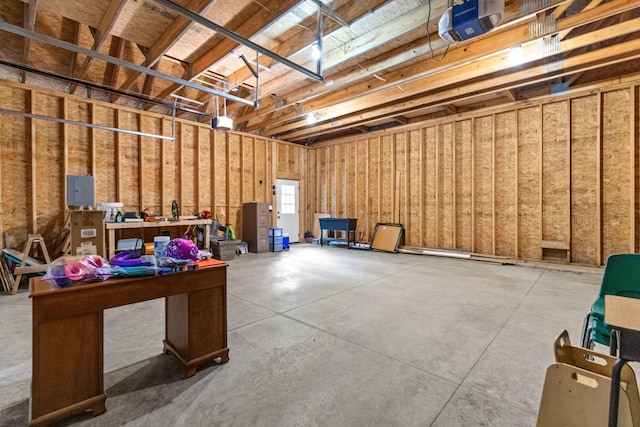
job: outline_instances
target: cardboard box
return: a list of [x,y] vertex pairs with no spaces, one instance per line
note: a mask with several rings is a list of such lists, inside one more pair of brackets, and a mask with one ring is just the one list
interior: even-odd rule
[[71,255],[98,255],[103,256],[105,251],[105,234],[104,219],[105,211],[71,211]]

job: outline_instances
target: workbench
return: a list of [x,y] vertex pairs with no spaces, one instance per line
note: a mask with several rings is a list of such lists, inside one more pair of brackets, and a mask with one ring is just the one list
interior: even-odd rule
[[[144,234],[145,230],[156,229],[158,235],[160,235],[163,228],[186,227],[196,225],[204,225],[204,234],[203,238],[204,250],[210,251],[210,232],[212,221],[211,219],[191,219],[189,220],[175,220],[133,222],[111,223],[105,223],[105,228],[107,232],[107,242],[108,246],[107,253],[104,255],[105,259],[109,259],[115,254],[116,246],[116,231],[139,229],[138,237],[144,239]],[[177,235],[171,237],[182,237]],[[148,241],[154,241],[152,239]]]

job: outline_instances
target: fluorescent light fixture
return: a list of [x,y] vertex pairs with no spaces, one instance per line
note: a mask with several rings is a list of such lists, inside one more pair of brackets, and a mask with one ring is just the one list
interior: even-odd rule
[[211,128],[214,129],[222,131],[228,131],[232,129],[233,127],[233,121],[231,118],[223,116],[216,116],[211,119]]
[[513,66],[522,64],[523,56],[522,47],[519,45],[511,48],[509,54],[508,59],[509,65]]
[[322,53],[317,42],[314,42],[311,46],[311,55],[312,59],[317,60],[321,59]]

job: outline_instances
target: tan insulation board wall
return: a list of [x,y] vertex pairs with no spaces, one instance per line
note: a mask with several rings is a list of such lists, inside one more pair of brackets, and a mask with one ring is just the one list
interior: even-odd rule
[[516,111],[495,114],[495,137],[494,164],[494,189],[495,199],[494,203],[495,225],[495,251],[496,255],[516,257],[517,229],[517,170],[516,166],[517,146],[517,128]]
[[226,149],[227,145],[227,139],[230,133],[224,133],[214,132],[214,154],[215,158],[214,173],[215,181],[214,194],[215,208],[212,212],[219,222],[225,224],[227,220],[228,192],[228,183],[227,158],[228,154]]
[[544,105],[542,112],[543,133],[542,164],[542,240],[558,241],[568,243],[570,234],[569,215],[569,152],[568,148],[569,140],[568,130],[569,105],[567,101],[561,101]]
[[211,184],[213,175],[211,157],[212,157],[211,140],[210,134],[211,132],[198,128],[197,149],[197,165],[196,170],[198,186],[197,191],[197,205],[195,210],[198,212],[205,210],[212,212],[212,186]]
[[240,135],[233,133],[228,133],[228,154],[227,164],[228,172],[228,191],[227,222],[235,225],[239,223],[238,218],[241,218],[241,207],[244,202],[242,199],[242,190],[241,186],[242,180],[242,148]]
[[640,199],[639,193],[640,189],[640,87],[632,87],[632,107],[633,111],[631,125],[632,140],[634,153],[633,160],[634,176],[633,181],[635,186],[633,208],[635,212],[634,227],[631,232],[635,237],[635,244],[633,252],[637,252],[640,251],[640,234],[638,231],[638,224],[640,224],[640,211],[639,207]]
[[[424,137],[423,162],[424,167],[423,178],[424,185],[423,188],[423,198],[424,202],[423,211],[423,233],[421,246],[433,247],[437,247],[437,231],[435,219],[437,215],[437,156],[437,127],[429,127],[425,129]],[[411,231],[407,230],[407,234]]]
[[250,202],[250,201],[255,200],[256,194],[256,181],[255,172],[256,168],[255,161],[255,138],[243,135],[241,136],[242,156],[242,190],[241,199],[242,203]]
[[[115,135],[110,131],[99,129],[94,129],[93,134],[95,147],[96,159],[100,159],[96,163],[96,170],[94,171],[95,199],[96,203],[107,203],[119,201],[117,185],[117,169],[116,165],[117,157]],[[98,104],[94,104],[94,117],[96,124],[109,127],[117,127],[115,118],[117,110]]]
[[181,154],[179,176],[177,184],[179,187],[179,192],[180,196],[178,201],[181,209],[181,214],[188,215],[197,214],[197,191],[198,187],[197,170],[196,168],[198,160],[197,146],[198,132],[196,126],[184,123],[181,125],[182,135],[180,148]]
[[[355,158],[356,144],[350,144],[345,146],[344,157],[344,163],[346,172],[344,185],[346,190],[345,201],[345,217],[350,217],[357,218],[357,194],[359,190],[358,187],[356,164],[354,161]],[[360,224],[357,228],[357,230],[361,228]]]
[[380,138],[377,137],[369,139],[367,158],[368,160],[368,178],[369,186],[367,194],[368,198],[367,202],[369,215],[366,219],[368,227],[369,233],[373,232],[376,223],[380,222],[380,215],[379,217],[381,196],[380,191]]
[[[36,216],[33,231],[44,234],[49,233],[63,222],[59,213],[62,206],[64,206],[66,195],[56,189],[64,186],[65,177],[63,144],[62,139],[62,125],[54,122],[37,120],[31,120],[35,136],[35,142],[32,146],[34,150],[31,154],[31,167],[36,170],[31,183],[33,190],[26,193],[30,203],[38,202],[32,205],[32,210]],[[62,114],[62,105],[58,97],[40,94],[34,97],[35,104],[33,109],[35,114],[45,114],[51,111],[55,114]]]
[[[129,211],[140,212],[140,180],[139,182],[140,171],[139,167],[140,163],[141,153],[139,141],[139,136],[125,133],[119,133],[115,135],[116,137],[119,151],[118,162],[118,177],[119,199],[124,205],[123,211]],[[130,130],[139,131],[137,119],[137,114],[127,111],[119,111],[117,119],[117,127]]]
[[[18,242],[23,242],[26,238],[27,233],[31,231],[30,224],[27,220],[29,215],[28,208],[30,199],[27,195],[31,192],[30,166],[31,152],[30,120],[25,118],[2,116],[0,123],[0,154],[1,158],[0,173],[0,218],[2,226],[2,230],[10,232]],[[31,92],[15,87],[0,86],[0,103],[4,108],[16,111],[28,111],[30,103],[29,98]]]
[[[619,90],[544,99],[534,103],[451,120],[443,119],[422,125],[367,137],[364,146],[353,151],[358,169],[357,185],[367,197],[366,209],[358,208],[359,223],[366,222],[370,231],[377,221],[399,218],[406,225],[406,244],[413,246],[451,248],[485,254],[535,260],[546,259],[566,263],[566,251],[542,249],[543,240],[569,243],[572,263],[602,265],[609,253],[634,251],[639,239],[637,235],[639,174],[638,169],[638,88],[633,86]],[[327,145],[309,150],[319,156],[326,155],[317,172],[317,195],[328,188],[340,198],[349,193],[333,184],[335,152],[349,153],[350,144],[356,144],[356,140],[335,145]],[[333,171],[321,182],[325,170]]]
[[455,122],[455,169],[456,221],[455,227],[456,237],[455,247],[466,251],[470,251],[472,246],[472,172],[472,120],[464,120]]
[[271,191],[267,182],[267,178],[269,174],[269,170],[267,169],[268,161],[268,152],[269,144],[265,139],[259,138],[254,139],[255,149],[255,156],[254,160],[256,166],[254,172],[254,179],[256,180],[257,184],[256,192],[254,196],[255,200],[263,203],[267,201]]
[[[304,147],[233,132],[224,133],[211,130],[207,125],[176,120],[175,133],[169,118],[150,113],[7,82],[0,82],[0,100],[4,108],[12,110],[130,130],[168,137],[175,135],[176,141],[146,136],[121,133],[11,115],[0,115],[0,168],[2,175],[0,186],[0,224],[2,231],[10,231],[15,238],[18,248],[22,247],[28,233],[42,232],[49,245],[56,240],[64,222],[66,198],[64,185],[66,174],[93,174],[95,178],[95,199],[97,203],[121,201],[125,211],[138,211],[147,207],[159,214],[170,215],[171,200],[179,200],[183,214],[197,213],[200,209],[210,209],[222,223],[230,222],[237,227],[241,222],[240,208],[245,198],[272,203],[271,185],[275,183],[277,168],[272,148],[281,143],[287,155],[286,168],[304,178],[308,150]],[[307,191],[303,183],[300,191]]]
[[599,127],[598,112],[600,95],[591,95],[571,100],[571,227],[572,261],[585,264],[596,264],[598,255],[599,235],[593,231],[599,229],[599,205],[598,201],[599,193],[598,188],[600,180],[598,170],[600,153],[598,147],[600,125]]
[[334,152],[335,156],[335,205],[332,211],[336,212],[336,216],[341,218],[346,217],[346,200],[348,196],[349,190],[346,184],[346,160],[345,145],[337,145]]
[[407,144],[405,132],[400,132],[395,134],[395,151],[394,167],[392,201],[393,212],[392,217],[392,223],[406,224],[407,212],[408,207],[406,202],[407,200]]
[[[142,151],[141,165],[140,169],[141,175],[141,209],[148,209],[152,212],[161,213],[163,204],[162,193],[162,167],[161,158],[163,146],[166,142],[157,138],[145,137],[141,137]],[[163,120],[157,117],[143,116],[141,118],[141,130],[146,133],[153,134],[162,134],[163,124]]]
[[319,186],[317,175],[316,161],[318,154],[318,150],[308,150],[306,162],[306,203],[304,207],[305,231],[312,232],[313,222],[313,216],[317,209],[317,189]]
[[439,150],[437,159],[438,169],[437,183],[438,203],[437,222],[438,228],[437,243],[439,247],[448,248],[454,248],[455,244],[454,240],[455,228],[455,176],[454,171],[455,153],[453,143],[454,139],[453,130],[454,128],[453,123],[447,123],[439,126],[438,145]]
[[423,143],[420,130],[413,130],[408,132],[407,163],[405,171],[408,177],[407,199],[407,206],[406,219],[404,220],[405,226],[411,233],[405,233],[405,244],[412,246],[421,246],[422,226],[422,161],[423,157],[422,155]]
[[[249,135],[211,131],[206,125],[176,120],[176,142],[6,115],[0,116],[0,171],[0,219],[3,231],[13,231],[20,245],[28,232],[42,231],[50,241],[64,216],[64,174],[93,173],[96,179],[96,202],[124,201],[126,210],[156,208],[167,216],[174,197],[191,210],[210,208],[221,222],[241,223],[240,205],[249,198],[274,204],[271,188],[277,177],[300,177],[305,224],[310,224],[315,212],[357,217],[359,233],[367,240],[377,222],[401,221],[406,225],[406,243],[415,246],[450,248],[536,260],[542,258],[541,239],[571,242],[572,262],[594,265],[602,264],[610,253],[634,251],[637,242],[638,202],[638,88],[633,86],[594,94],[543,100],[528,106],[425,124],[412,128],[363,137],[346,143],[309,148]],[[4,108],[171,136],[171,121],[153,114],[5,82],[0,85],[0,98]],[[43,179],[40,170],[47,170],[47,180]]]
[[518,190],[518,257],[526,259],[541,259],[540,241],[541,237],[541,208],[540,204],[541,198],[540,193],[541,171],[541,108],[537,106],[517,110],[518,122],[518,176],[517,180]]
[[[355,182],[355,189],[354,193],[356,206],[353,216],[359,219],[357,225],[358,231],[357,240],[370,241],[370,235],[372,231],[369,227],[367,220],[369,218],[368,203],[368,159],[367,155],[368,147],[368,142],[365,138],[354,142],[354,156],[352,160],[356,173]],[[309,155],[313,154],[314,150],[309,150]],[[311,181],[307,183],[311,186]]]
[[631,209],[632,192],[634,191],[633,182],[633,171],[630,158],[631,148],[630,121],[632,117],[630,99],[631,94],[630,90],[619,90],[602,93],[602,176],[602,234],[603,244],[602,249],[603,261],[611,254],[628,252],[633,251],[634,247],[628,231],[631,227],[633,216]]
[[494,255],[493,240],[494,236],[493,219],[493,129],[494,122],[492,115],[475,118],[473,125],[474,130],[473,161],[473,167],[474,173],[472,177],[474,190],[474,242],[473,252]]
[[393,135],[384,135],[381,139],[379,147],[380,151],[380,191],[379,195],[380,199],[380,208],[378,222],[388,223],[393,222],[394,202],[395,165],[395,143]]
[[[63,132],[66,132],[68,165],[67,174],[72,175],[92,175],[92,134],[93,130],[89,128],[65,124],[63,124]],[[67,100],[62,98],[63,105],[64,117],[69,120],[88,123],[91,122],[91,104],[74,100]]]
[[316,194],[316,211],[319,213],[328,213],[327,190],[328,182],[329,180],[327,168],[327,164],[328,148],[317,150],[316,154],[317,176],[317,182],[318,184]]

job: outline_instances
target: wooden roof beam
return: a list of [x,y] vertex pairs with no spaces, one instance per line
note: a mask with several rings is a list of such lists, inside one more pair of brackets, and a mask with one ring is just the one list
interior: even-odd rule
[[[307,47],[315,40],[316,34],[305,29],[302,29],[294,35],[277,46],[273,47],[272,50],[282,56],[287,57]],[[337,9],[336,12],[349,22],[353,22],[367,14],[372,10],[386,3],[386,0],[367,0],[368,8],[363,8],[362,2],[348,2],[343,6]],[[243,67],[228,75],[228,81],[238,85],[250,81],[254,76],[247,67]],[[325,23],[323,30],[324,37],[341,28],[339,24],[333,20],[329,19]],[[260,66],[266,67],[270,67],[278,63],[274,59],[264,56],[259,57]],[[318,22],[313,18],[309,18],[300,24],[302,27],[309,27]],[[243,104],[236,104],[229,108],[230,111],[236,108],[243,108]],[[269,90],[261,90],[262,93],[269,93]]]
[[[298,4],[300,0],[270,0],[264,7],[259,9],[250,20],[246,20],[236,28],[230,29],[242,37],[249,38],[259,33]],[[191,63],[191,71],[184,76],[185,79],[189,79],[200,74],[222,59],[240,45],[237,42],[228,38],[224,38],[212,48]],[[166,98],[178,88],[178,84],[172,84],[157,96],[161,99]]]
[[[27,29],[33,31],[35,26],[37,11],[38,0],[30,0],[25,2],[23,6],[24,11],[23,20],[24,21],[23,26]],[[28,60],[31,41],[31,37],[25,37],[24,40],[22,62],[24,65],[28,65]],[[25,83],[27,73],[23,71],[22,76],[22,83]]]
[[[73,44],[79,45],[80,41],[81,31],[81,24],[76,21],[72,21],[72,25],[74,26],[73,33],[74,31],[74,37]],[[77,58],[78,54],[74,50],[70,61],[67,75],[72,76],[74,75]],[[70,91],[72,85],[67,85],[67,90]]]
[[[121,67],[115,64],[107,64],[107,69],[105,73],[105,84],[109,87],[114,87],[117,81],[118,75],[120,71]],[[120,59],[122,59],[123,54],[124,50],[125,42],[122,38],[114,36],[110,55]],[[109,99],[112,97],[109,95]]]
[[[145,55],[145,60],[142,66],[151,67],[158,63],[165,53],[175,45],[180,39],[195,23],[182,16],[179,14],[176,18],[148,50]],[[206,12],[215,2],[215,0],[193,0],[184,5],[189,9],[201,14]],[[134,72],[127,79],[117,90],[124,92],[128,91],[142,73]]]
[[[520,17],[517,24],[509,27],[499,28],[483,39],[473,44],[462,44],[459,48],[455,45],[443,60],[437,62],[425,60],[429,52],[422,36],[410,45],[400,47],[384,55],[366,63],[362,66],[357,65],[344,72],[335,75],[327,76],[326,81],[332,81],[331,92],[327,91],[326,85],[315,82],[286,95],[287,103],[301,103],[313,97],[317,99],[334,96],[329,102],[338,102],[346,96],[342,91],[336,99],[335,95],[342,87],[348,87],[351,93],[359,94],[401,84],[411,76],[422,76],[492,54],[497,50],[496,46],[504,45],[514,38],[523,42],[530,39],[529,21]],[[386,81],[376,78],[376,73],[398,63],[404,63],[411,57],[424,59],[416,64],[411,64],[384,75]],[[274,107],[259,109],[252,113],[235,119],[239,122],[258,117]],[[433,43],[435,51],[446,47],[446,43],[439,38]],[[535,11],[526,16],[532,20],[535,16]],[[564,0],[553,0],[555,4]]]
[[[572,57],[566,60],[566,71],[559,73],[550,73],[544,70],[544,64],[534,67],[514,72],[507,75],[497,75],[478,82],[457,85],[437,93],[431,93],[402,102],[396,102],[391,105],[388,104],[364,113],[360,112],[341,117],[337,120],[342,128],[351,125],[359,125],[365,120],[374,120],[391,112],[409,111],[419,107],[434,106],[453,99],[457,101],[481,95],[513,88],[526,84],[531,84],[555,79],[563,75],[595,69],[603,65],[610,65],[618,62],[622,52],[629,52],[630,56],[629,60],[640,57],[640,48],[635,40],[623,43],[615,48],[610,47]],[[318,134],[337,127],[332,123],[319,125],[317,129],[301,129],[279,137],[288,141],[294,141]],[[640,25],[640,18],[637,19],[636,25]],[[467,95],[460,96],[460,92]]]
[[[472,45],[466,45],[464,51],[458,49],[448,54],[454,64],[465,64],[464,68],[446,69],[440,66],[440,71],[430,73],[427,77],[415,78],[408,82],[405,76],[420,75],[425,64],[419,63],[388,74],[389,83],[373,79],[333,92],[329,95],[300,104],[298,110],[302,116],[314,111],[319,111],[331,107],[323,117],[333,119],[350,113],[421,93],[427,88],[430,90],[467,79],[471,79],[504,69],[508,50],[504,40],[509,40],[513,43],[523,45],[523,59],[538,60],[541,56],[536,43],[524,43],[531,40],[527,26],[502,32],[498,31]],[[614,0],[599,7],[564,19],[557,24],[558,31],[589,23],[638,6],[633,6],[625,0]],[[561,52],[570,51],[589,44],[595,39],[602,40],[611,38],[634,31],[632,25],[639,25],[634,19],[587,35],[573,38],[562,42]],[[471,48],[477,48],[479,52],[483,52],[500,49],[495,47],[496,43],[502,43],[502,50],[501,54],[486,55],[482,60],[476,56]],[[402,84],[404,92],[399,92],[396,88],[397,84]],[[461,75],[458,71],[462,69],[467,70]],[[467,61],[462,61],[461,56],[466,57]],[[283,131],[291,125],[281,127]],[[282,132],[272,130],[276,135]]]
[[[272,49],[282,56],[287,57],[309,46],[315,39],[317,35],[313,32],[302,28],[299,32]],[[347,22],[353,22],[369,13],[370,9],[375,9],[387,2],[386,0],[371,0],[366,2],[369,8],[364,9],[361,1],[351,1],[336,10],[336,13],[343,17]],[[246,67],[242,67],[233,73],[229,75],[229,80],[238,84],[250,80],[253,76]],[[324,37],[342,27],[335,21],[330,19],[325,22],[323,29]],[[276,61],[263,55],[260,62],[262,66],[270,67],[277,63]],[[302,26],[309,27],[316,24],[316,18],[310,18],[301,23]],[[322,62],[325,69],[328,67],[327,62]],[[262,93],[270,93],[268,87]]]
[[[114,25],[121,13],[127,0],[111,0],[98,26],[93,33],[94,37],[94,42],[92,48],[95,51],[99,51],[109,35]],[[87,71],[94,57],[87,56],[76,77],[81,80]]]
[[508,89],[504,91],[505,94],[508,99],[513,102],[517,101],[518,97],[517,98],[517,93],[515,89]]

